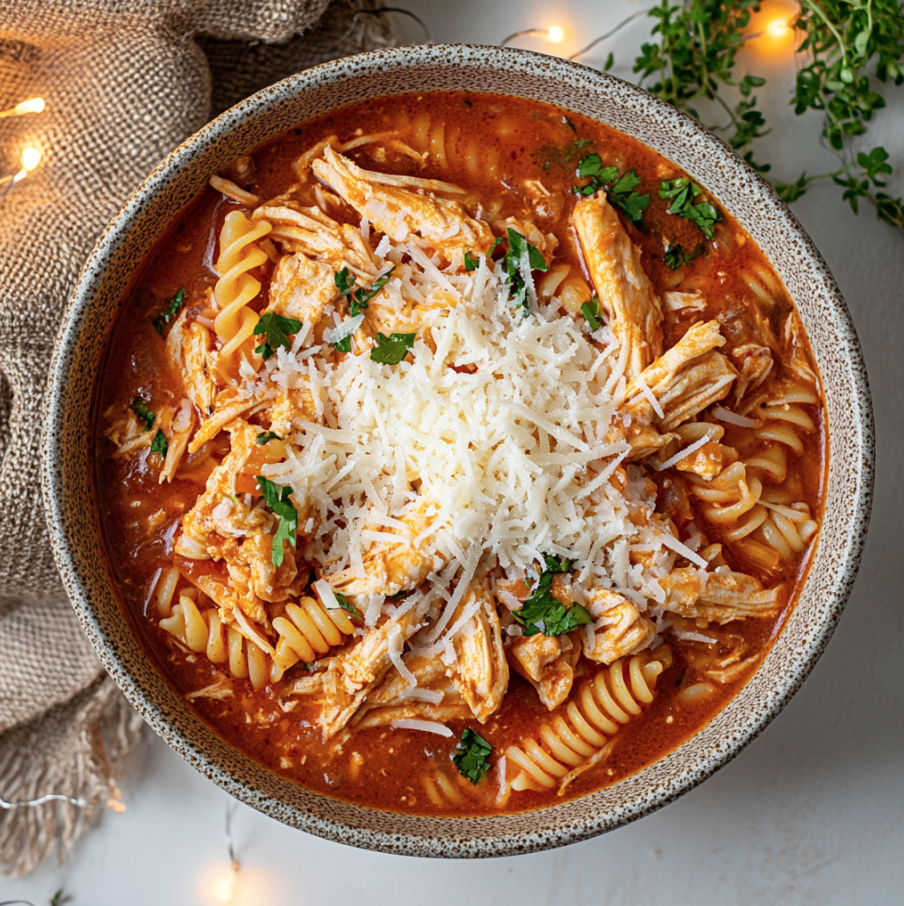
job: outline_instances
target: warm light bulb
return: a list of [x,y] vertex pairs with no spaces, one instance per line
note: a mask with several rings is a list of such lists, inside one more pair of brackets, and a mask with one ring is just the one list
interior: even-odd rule
[[14,109],[16,114],[39,113],[45,109],[45,102],[43,98],[39,97],[35,97],[18,103]]
[[765,34],[770,38],[777,41],[785,38],[789,31],[789,24],[784,18],[775,18],[768,23],[765,29]]
[[560,26],[554,25],[548,29],[548,38],[550,42],[558,44],[562,42],[564,38],[564,31]]
[[230,869],[228,874],[218,883],[214,891],[214,895],[217,901],[225,903],[231,902],[235,898],[238,869],[234,864]]
[[27,172],[31,172],[39,165],[41,158],[41,154],[39,150],[32,146],[25,147],[21,154],[22,169]]

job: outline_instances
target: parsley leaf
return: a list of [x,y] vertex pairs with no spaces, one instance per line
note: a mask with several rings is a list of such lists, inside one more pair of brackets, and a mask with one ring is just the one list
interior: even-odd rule
[[688,178],[684,177],[676,179],[663,181],[660,185],[659,194],[660,199],[672,199],[672,203],[668,209],[668,213],[677,215],[692,222],[703,232],[707,239],[712,239],[715,223],[722,219],[721,212],[711,203],[704,200],[696,204],[692,203],[695,198],[702,194],[703,190]]
[[664,253],[664,261],[673,271],[690,263],[704,252],[704,247],[702,243],[695,247],[692,251],[685,253],[682,245],[678,244],[668,247]]
[[130,405],[131,410],[139,420],[143,422],[145,431],[151,431],[154,425],[156,417],[155,413],[151,410],[143,400],[136,398]]
[[463,776],[475,785],[486,775],[490,767],[489,758],[492,752],[492,745],[470,728],[466,728],[463,732],[458,749],[452,760],[458,770]]
[[[356,277],[346,266],[335,274],[334,280],[337,287],[346,300],[350,317],[354,317],[368,308],[368,303],[381,291],[388,281],[395,268],[394,264],[391,268],[377,278],[369,291],[363,288],[354,289]],[[341,340],[333,344],[339,352],[351,353],[351,334]]]
[[266,431],[258,434],[256,438],[256,443],[259,445],[264,445],[268,443],[272,440],[282,440],[282,438],[276,433],[272,431]]
[[335,597],[341,608],[357,619],[363,622],[363,617],[353,603],[349,602],[345,596],[342,593],[334,592]]
[[296,509],[289,499],[292,493],[291,488],[278,485],[263,476],[258,475],[256,480],[263,494],[266,506],[279,518],[278,526],[272,541],[271,557],[273,565],[280,568],[284,558],[284,541],[288,541],[292,547],[296,547],[298,514]]
[[575,603],[568,609],[552,595],[551,588],[554,575],[570,571],[571,565],[569,560],[546,555],[544,568],[529,596],[524,602],[521,609],[513,612],[512,616],[523,627],[523,635],[527,637],[542,633],[550,637],[559,636],[578,627],[592,622],[592,618],[585,608]]
[[153,325],[158,334],[162,336],[166,327],[181,309],[185,296],[184,288],[180,288],[170,300],[158,316],[153,320]]
[[150,450],[151,453],[158,453],[163,460],[166,457],[168,448],[168,443],[164,432],[158,428],[152,442]]
[[265,335],[265,342],[255,348],[254,352],[266,360],[270,359],[278,347],[291,348],[290,335],[296,334],[301,328],[301,321],[286,317],[273,312],[269,312],[261,316],[253,331],[253,336]]
[[406,356],[412,347],[416,336],[416,332],[408,333],[392,333],[389,337],[378,331],[377,340],[377,346],[371,349],[370,357],[373,361],[384,364],[395,365],[401,362]]
[[582,315],[588,323],[592,332],[594,332],[600,329],[600,323],[598,319],[600,312],[599,299],[594,297],[588,301],[582,304],[580,310]]
[[549,269],[540,251],[521,234],[512,228],[508,228],[507,235],[509,248],[505,258],[507,281],[510,285],[510,297],[513,308],[521,308],[524,318],[530,315],[530,299],[527,285],[520,269],[521,262],[526,252],[528,257],[530,269],[544,272]]
[[633,168],[619,177],[617,166],[603,167],[599,154],[593,153],[582,158],[577,167],[576,175],[580,178],[590,178],[590,182],[584,186],[576,186],[572,189],[577,195],[588,196],[593,195],[602,188],[606,190],[607,197],[610,202],[624,212],[630,221],[635,224],[641,222],[645,211],[649,204],[650,197],[648,193],[642,194],[635,190],[641,181]]
[[473,272],[479,265],[479,258],[473,256],[469,250],[464,253],[464,267],[467,272]]

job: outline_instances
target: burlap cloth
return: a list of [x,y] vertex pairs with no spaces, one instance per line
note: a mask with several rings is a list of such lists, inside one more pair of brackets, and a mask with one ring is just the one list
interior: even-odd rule
[[44,154],[41,165],[0,204],[0,798],[7,801],[29,800],[56,793],[94,802],[89,809],[57,801],[30,808],[0,809],[0,872],[17,874],[31,870],[58,844],[60,855],[103,809],[126,759],[140,737],[142,723],[106,675],[78,625],[66,599],[49,548],[40,490],[40,441],[44,386],[53,344],[67,297],[95,240],[131,192],[170,150],[219,112],[256,90],[310,65],[389,42],[387,17],[354,14],[358,9],[374,9],[380,0],[83,0],[0,0],[0,110],[32,96],[44,96],[48,109],[42,114],[0,120],[0,176],[18,171],[22,146],[34,143]]

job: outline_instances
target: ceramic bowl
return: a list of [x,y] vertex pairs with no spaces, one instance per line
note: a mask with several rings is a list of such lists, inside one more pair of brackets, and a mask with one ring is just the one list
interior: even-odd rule
[[[228,110],[171,153],[136,191],[101,238],[85,266],[66,313],[52,367],[44,453],[46,505],[57,561],[79,620],[112,677],[151,727],[191,764],[238,799],[287,824],[332,840],[385,852],[423,856],[472,857],[525,853],[581,840],[628,823],[668,803],[707,778],[736,755],[775,717],[808,675],[830,637],[849,594],[861,556],[869,514],[874,464],[873,420],[864,363],[849,313],[830,271],[799,223],[766,183],[719,139],[687,116],[632,85],[577,64],[526,51],[475,46],[422,46],[376,51],[325,64],[278,83]],[[127,623],[105,563],[93,500],[89,447],[92,402],[108,334],[134,272],[172,218],[230,161],[308,118],[370,97],[441,89],[492,92],[545,101],[612,125],[663,154],[708,188],[762,248],[790,292],[807,330],[826,388],[830,459],[824,524],[800,600],[781,636],[752,680],[710,724],[669,756],[613,787],[561,805],[518,815],[471,818],[432,818],[379,811],[327,798],[282,779],[230,746],[199,721],[151,663]]]

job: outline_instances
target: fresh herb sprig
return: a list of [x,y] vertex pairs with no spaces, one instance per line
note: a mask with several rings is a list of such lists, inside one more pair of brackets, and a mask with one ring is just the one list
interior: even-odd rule
[[600,314],[600,306],[599,299],[595,297],[581,305],[580,310],[582,315],[589,325],[591,332],[595,332],[600,329],[600,323],[598,319]]
[[[873,202],[881,220],[904,231],[904,201],[882,192],[892,171],[887,150],[881,146],[862,150],[856,143],[875,113],[887,104],[879,88],[890,83],[904,85],[904,15],[897,0],[800,0],[800,12],[793,25],[804,36],[798,50],[806,64],[798,70],[792,102],[797,115],[816,109],[824,115],[822,134],[839,158],[838,169],[815,175],[802,174],[793,182],[772,181],[780,196],[789,203],[801,197],[813,182],[829,179],[843,189],[842,197],[857,214],[861,200]],[[708,122],[711,129],[724,132],[731,146],[764,175],[771,166],[754,160],[753,142],[770,132],[753,91],[765,85],[765,79],[752,74],[738,75],[737,55],[746,40],[752,14],[760,11],[760,3],[741,0],[691,0],[682,4],[663,0],[647,14],[656,21],[651,31],[656,40],[644,44],[632,67],[644,87],[702,121],[700,103],[716,103],[728,117],[720,123]],[[612,65],[611,54],[605,68]]]
[[667,213],[677,215],[695,224],[708,239],[712,239],[715,224],[722,219],[721,212],[710,202],[704,199],[695,204],[694,200],[703,194],[703,189],[686,177],[660,182],[659,198],[672,201]]
[[457,751],[452,760],[459,772],[473,784],[477,784],[486,774],[490,768],[489,758],[492,753],[492,747],[490,743],[470,728],[466,728],[463,732]]
[[[379,276],[369,290],[362,287],[355,289],[356,275],[351,273],[346,266],[336,273],[334,279],[336,286],[347,302],[349,317],[354,317],[368,308],[368,304],[385,286],[396,266],[392,266],[389,270]],[[351,352],[351,337],[350,335],[333,344],[338,351],[347,353]]]
[[259,445],[266,445],[272,440],[279,441],[283,439],[275,432],[271,431],[265,431],[259,433],[256,437],[256,443]]
[[632,223],[637,224],[642,222],[645,211],[649,205],[650,197],[648,193],[640,193],[636,190],[641,181],[634,169],[619,176],[619,170],[616,166],[603,167],[599,154],[593,153],[582,158],[577,168],[576,175],[580,178],[590,178],[590,182],[583,186],[576,186],[572,189],[578,195],[591,196],[604,187],[608,199],[612,204],[622,210]]
[[153,321],[153,325],[157,333],[162,336],[170,321],[174,319],[181,309],[185,298],[185,291],[181,287],[168,302],[160,313]]
[[253,336],[265,336],[265,341],[256,347],[254,352],[266,360],[272,357],[278,347],[291,348],[291,336],[297,334],[301,327],[301,321],[272,312],[262,315],[253,330]]
[[168,442],[166,436],[162,430],[158,428],[152,441],[150,452],[159,454],[161,459],[165,459],[168,451]]
[[277,530],[272,538],[271,559],[274,566],[280,567],[284,559],[284,542],[288,541],[293,548],[297,546],[297,531],[298,513],[290,499],[292,491],[290,487],[280,486],[263,476],[257,475],[256,480],[263,495],[265,504],[278,519]]
[[523,635],[528,637],[541,633],[547,636],[555,637],[592,622],[592,618],[587,610],[575,602],[568,609],[552,595],[551,589],[553,578],[557,574],[570,572],[571,564],[569,560],[546,555],[544,559],[544,567],[530,595],[523,603],[521,609],[512,612],[513,617],[523,628]]
[[363,617],[354,604],[348,600],[344,594],[338,592],[334,592],[334,595],[340,607],[354,618],[362,622],[363,622]]
[[395,365],[400,363],[406,356],[412,348],[416,337],[416,333],[392,333],[388,336],[378,331],[377,338],[377,345],[371,349],[370,356],[371,360],[382,364]]
[[704,250],[703,243],[699,244],[689,252],[685,252],[684,247],[680,244],[670,245],[664,252],[664,261],[673,271],[690,263],[702,254]]
[[[530,296],[529,287],[521,271],[521,264],[526,253],[528,258],[530,269],[544,272],[548,271],[548,266],[539,250],[517,231],[509,227],[507,231],[508,249],[505,257],[506,279],[510,288],[510,299],[512,307],[521,309],[523,317],[528,317],[530,313]],[[492,248],[499,244],[503,240],[497,239]]]
[[153,429],[156,418],[155,412],[140,398],[135,398],[129,407],[143,425],[145,431],[149,431]]

